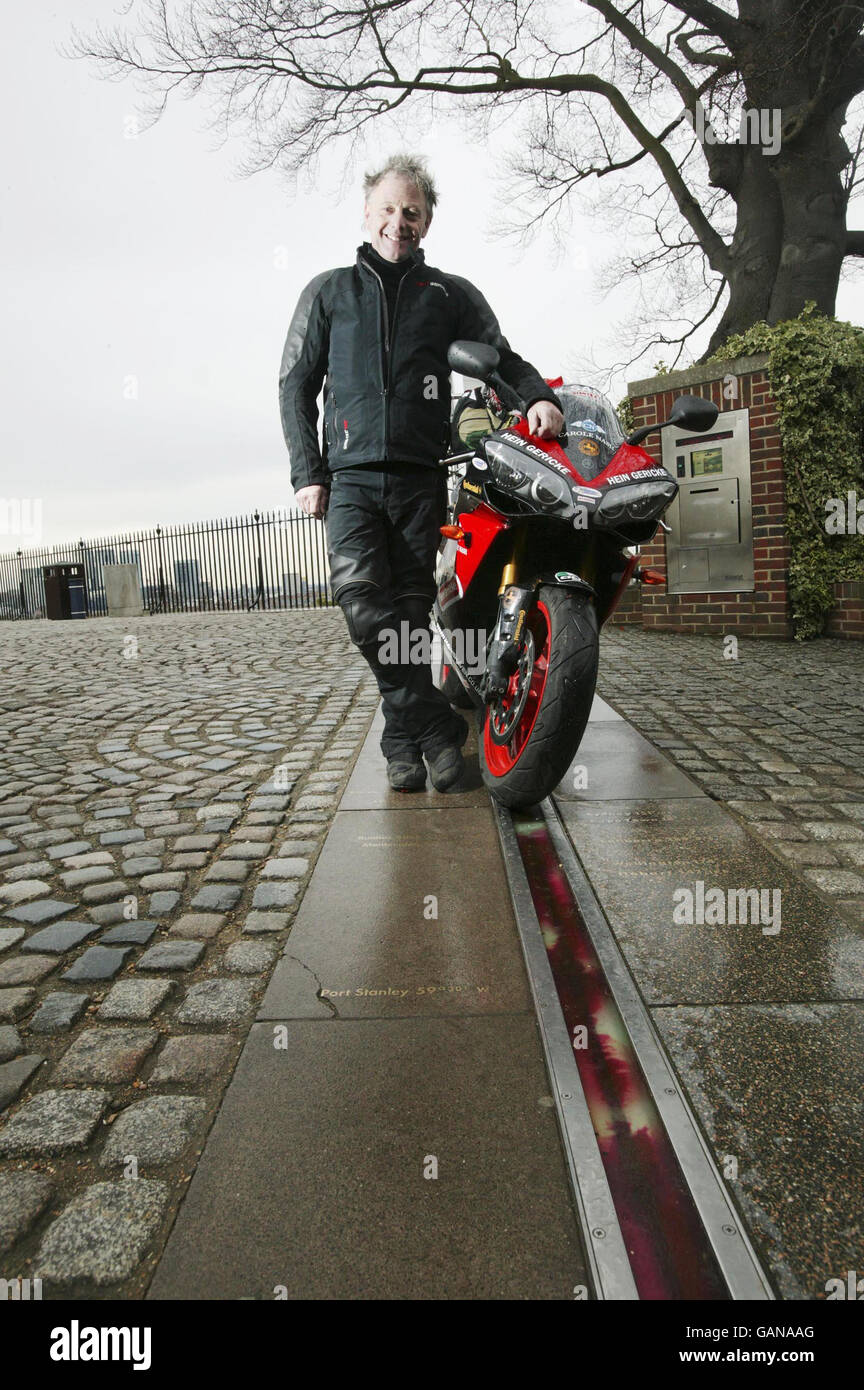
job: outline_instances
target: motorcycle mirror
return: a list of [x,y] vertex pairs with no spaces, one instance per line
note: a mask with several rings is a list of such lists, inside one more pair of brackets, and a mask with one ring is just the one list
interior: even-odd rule
[[653,425],[641,427],[626,437],[627,445],[634,445],[639,443],[655,430],[664,428],[668,425],[675,425],[698,434],[708,431],[716,422],[719,408],[712,402],[700,397],[689,395],[683,395],[675,400],[668,419]]
[[494,347],[483,343],[467,340],[458,340],[451,343],[448,349],[447,358],[449,367],[463,375],[485,381],[499,367],[500,355]]
[[676,424],[695,433],[702,433],[711,429],[716,422],[719,408],[713,402],[697,396],[685,395],[675,399],[667,423]]

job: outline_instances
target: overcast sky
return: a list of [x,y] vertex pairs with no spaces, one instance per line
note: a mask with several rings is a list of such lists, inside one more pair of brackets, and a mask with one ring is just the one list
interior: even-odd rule
[[[240,135],[220,148],[207,128],[208,111],[201,99],[173,101],[157,126],[128,139],[138,97],[132,83],[105,82],[88,64],[59,56],[73,23],[85,32],[123,12],[119,0],[75,0],[62,7],[19,6],[5,16],[1,94],[4,136],[4,209],[0,234],[6,307],[0,361],[4,389],[1,497],[41,500],[41,542],[48,544],[289,505],[292,497],[277,404],[278,367],[287,326],[301,288],[319,270],[351,262],[362,234],[361,167],[350,197],[334,196],[339,165],[332,163],[324,189],[292,195],[276,170],[242,180],[235,171],[246,151]],[[592,287],[592,272],[610,253],[609,239],[576,218],[569,258],[561,263],[547,237],[525,251],[489,238],[499,219],[487,151],[471,149],[456,129],[436,126],[435,135],[401,142],[429,156],[442,198],[425,246],[428,261],[474,280],[490,300],[513,347],[549,376],[578,367],[583,347],[590,355],[627,307],[624,292],[604,304]],[[864,284],[842,287],[837,314],[860,324],[864,307]],[[40,540],[0,533],[0,555]],[[398,148],[391,137],[380,153]]]

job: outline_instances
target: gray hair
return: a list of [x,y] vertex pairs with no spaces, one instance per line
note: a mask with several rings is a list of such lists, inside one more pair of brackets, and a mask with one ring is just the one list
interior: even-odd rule
[[438,194],[432,177],[422,157],[408,154],[398,154],[390,157],[379,170],[367,172],[364,178],[364,194],[366,199],[381,180],[390,174],[398,174],[407,178],[416,185],[424,197],[430,217],[438,201]]

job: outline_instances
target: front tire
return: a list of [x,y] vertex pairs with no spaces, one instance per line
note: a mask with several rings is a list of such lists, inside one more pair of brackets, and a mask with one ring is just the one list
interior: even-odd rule
[[[479,761],[484,783],[499,803],[511,808],[530,806],[545,798],[563,778],[581,742],[590,713],[595,690],[599,655],[599,635],[595,608],[587,595],[550,585],[542,585],[527,620],[533,639],[533,659],[528,670],[513,673],[507,693],[497,705],[485,707],[480,716]],[[506,709],[523,699],[525,703],[508,740],[503,743],[493,737],[496,712],[499,727],[506,724]]]

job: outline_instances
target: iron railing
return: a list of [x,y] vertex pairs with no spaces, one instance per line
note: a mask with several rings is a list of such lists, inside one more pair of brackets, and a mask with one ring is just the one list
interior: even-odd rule
[[131,533],[0,556],[0,619],[40,618],[46,615],[43,566],[77,562],[85,566],[87,611],[90,616],[108,615],[102,569],[106,564],[131,563],[138,567],[144,604],[150,613],[305,608],[333,604],[323,523],[297,510],[259,513],[253,515]]

